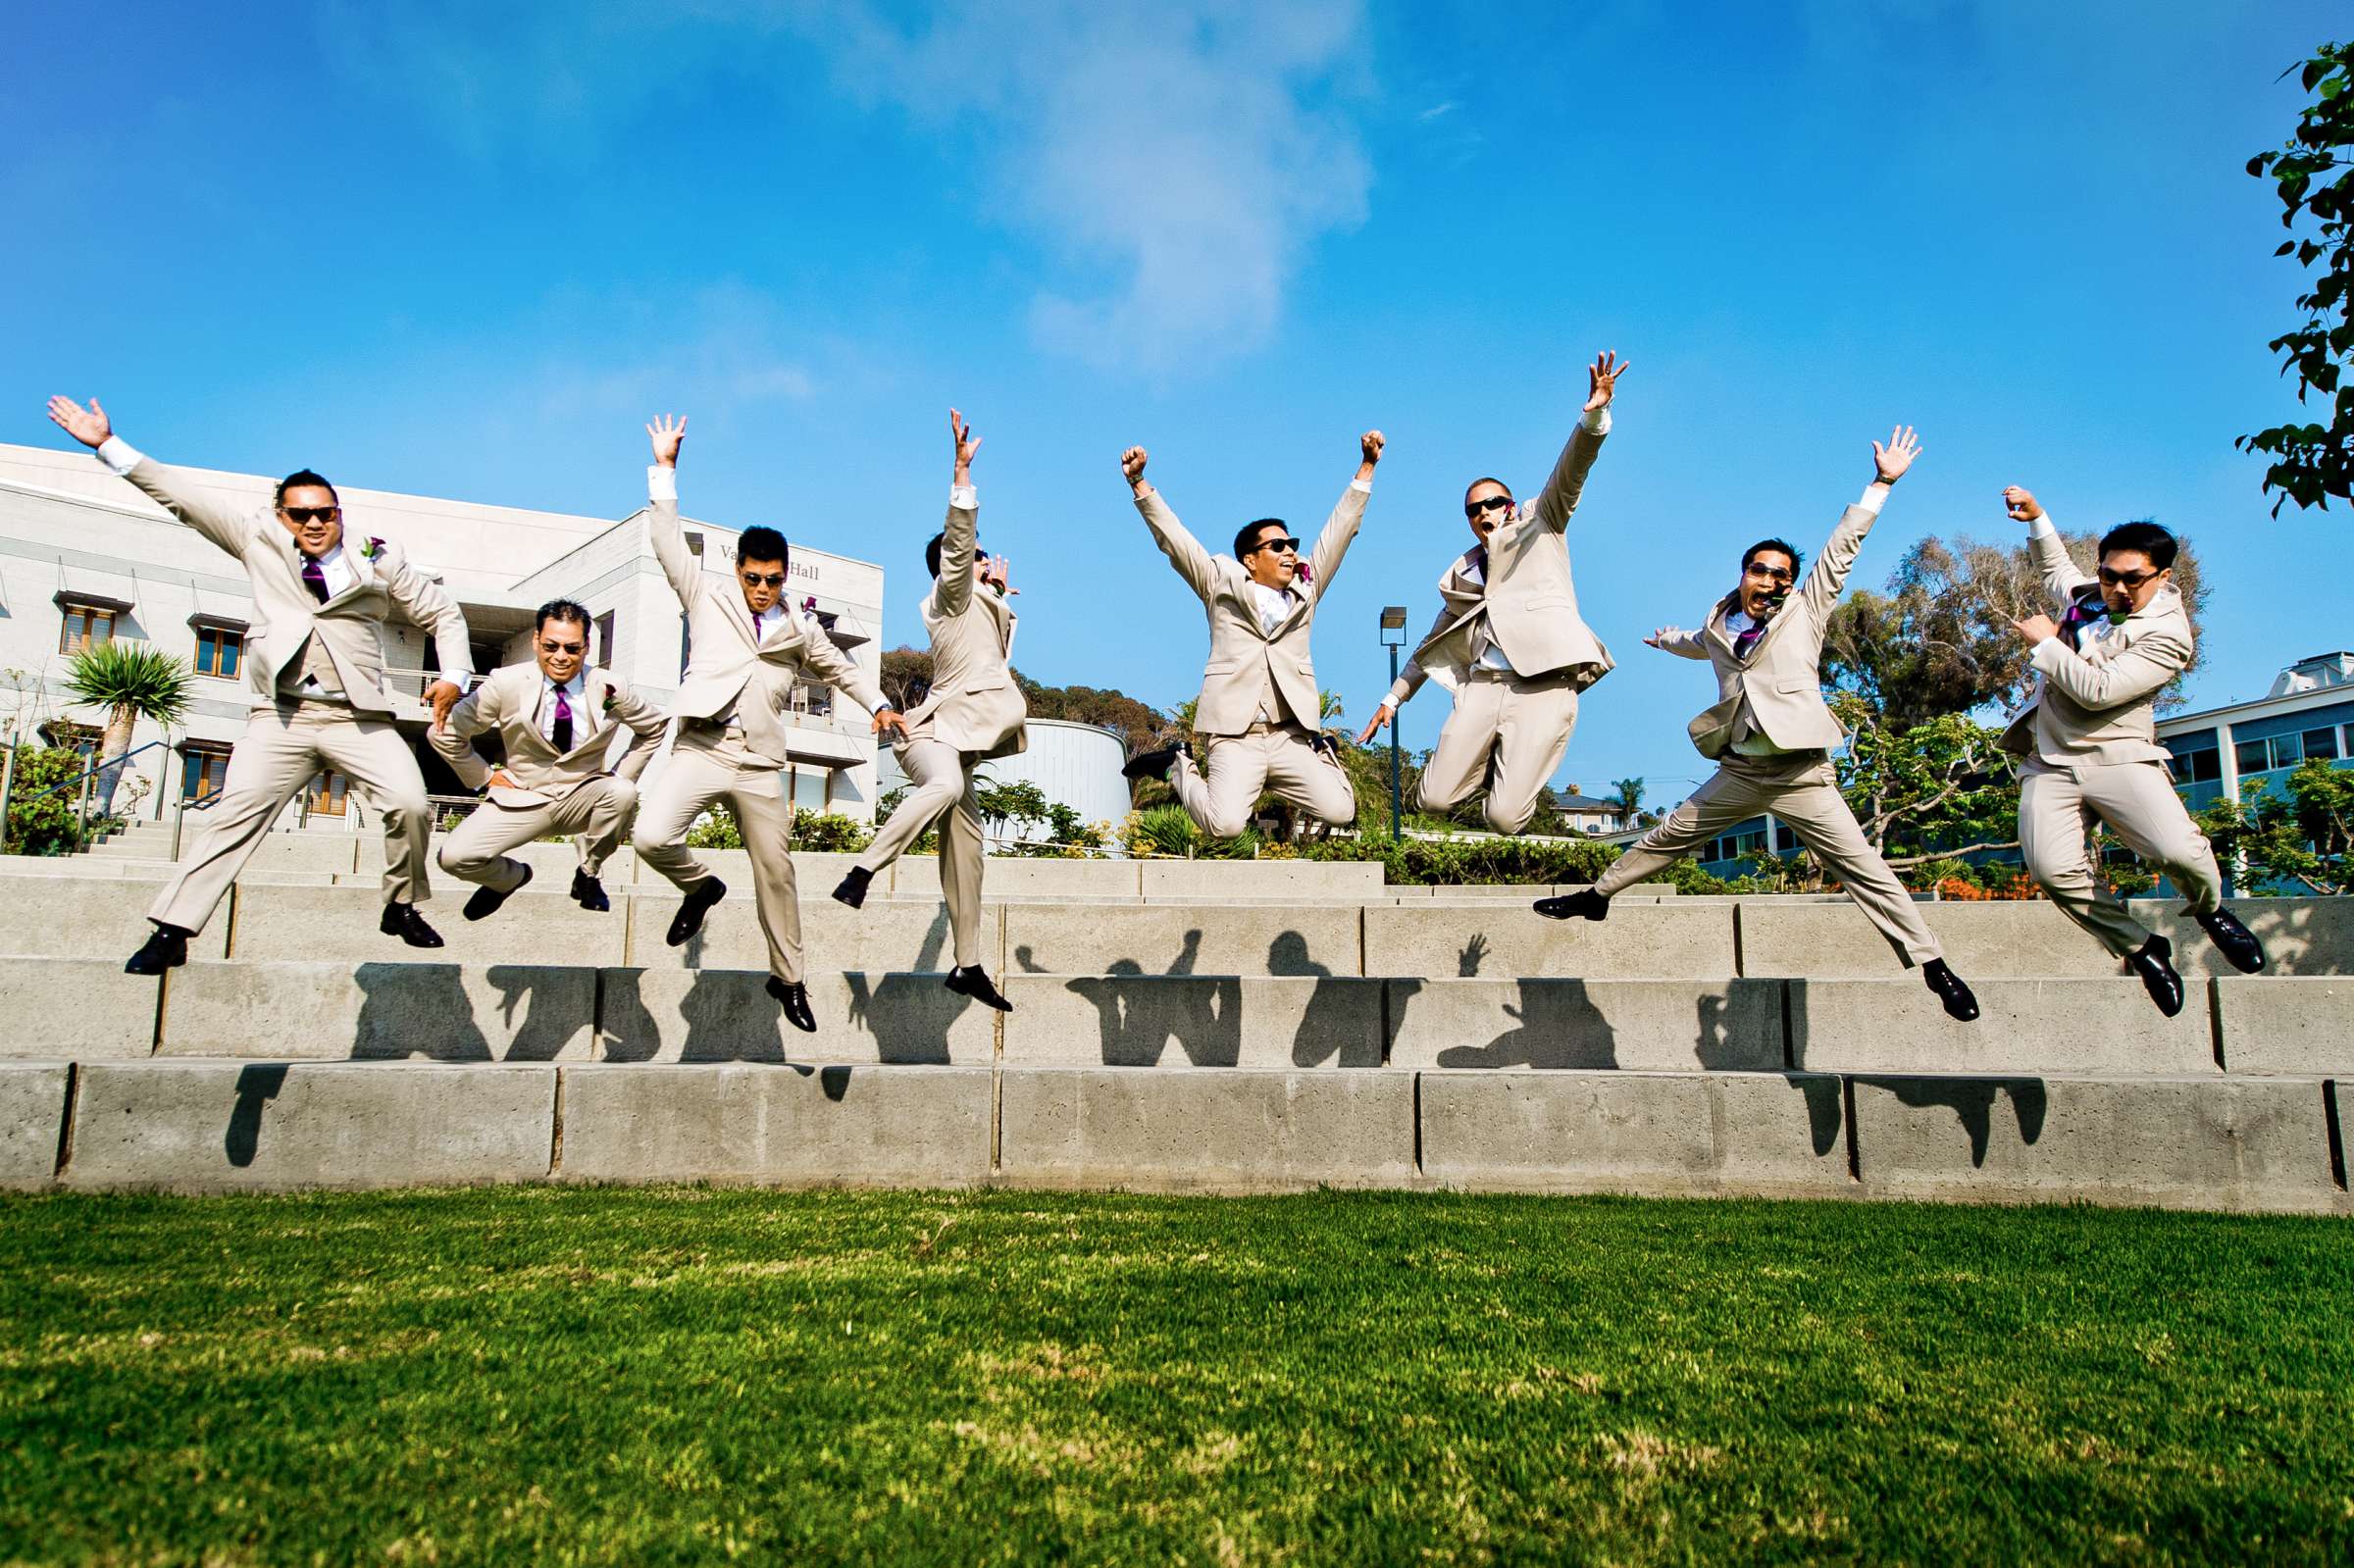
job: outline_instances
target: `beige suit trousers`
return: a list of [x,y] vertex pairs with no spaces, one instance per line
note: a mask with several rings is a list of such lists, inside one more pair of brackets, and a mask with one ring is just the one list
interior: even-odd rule
[[973,770],[979,759],[942,741],[919,737],[896,748],[897,761],[915,785],[854,863],[871,873],[880,871],[911,846],[936,821],[939,826],[940,879],[953,936],[955,965],[963,969],[981,964],[979,933],[984,863],[984,840]]
[[1802,751],[1766,758],[1727,755],[1714,778],[1634,844],[1596,881],[1595,889],[1609,896],[1653,875],[1698,845],[1761,812],[1769,812],[1786,823],[1910,967],[1941,957],[1941,947],[1927,928],[1914,900],[1879,854],[1869,845],[1836,785],[1835,769],[1820,751]]
[[1486,821],[1497,833],[1519,834],[1534,815],[1537,799],[1563,757],[1576,722],[1579,696],[1564,675],[1526,681],[1502,671],[1475,671],[1456,694],[1455,705],[1422,771],[1417,799],[1421,810],[1444,814],[1484,785]]
[[738,823],[752,870],[757,914],[768,948],[771,973],[790,985],[802,979],[802,942],[795,878],[790,857],[791,812],[780,791],[781,771],[745,748],[742,731],[732,725],[722,733],[698,727],[682,727],[669,759],[644,794],[633,840],[640,859],[683,890],[691,891],[714,875],[684,843],[696,818],[716,801],[726,798]]
[[2059,767],[2033,757],[2022,763],[2019,824],[2022,854],[2029,872],[2056,905],[2121,958],[2142,947],[2151,934],[2132,918],[2095,871],[2086,840],[2094,822],[2104,822],[2134,854],[2164,869],[2193,910],[2212,911],[2221,906],[2222,878],[2210,844],[2193,824],[2164,766],[2156,762],[2091,763]]
[[429,857],[432,812],[416,758],[392,722],[358,716],[346,705],[313,701],[256,710],[232,750],[222,792],[195,819],[194,843],[148,912],[152,921],[199,932],[285,805],[325,768],[340,773],[382,818],[386,845],[384,902],[421,904],[430,899]]
[[636,785],[620,778],[608,777],[585,781],[559,800],[510,806],[486,799],[443,839],[436,861],[446,874],[504,892],[512,892],[524,880],[524,863],[505,858],[508,850],[555,834],[572,835],[578,847],[580,870],[593,879],[619,842],[637,801]]
[[1209,737],[1206,774],[1197,768],[1189,751],[1181,750],[1168,779],[1182,806],[1204,833],[1215,837],[1235,836],[1245,831],[1260,793],[1270,790],[1316,820],[1338,827],[1355,821],[1356,806],[1353,788],[1342,766],[1313,745],[1311,733],[1296,725],[1261,725],[1245,734]]

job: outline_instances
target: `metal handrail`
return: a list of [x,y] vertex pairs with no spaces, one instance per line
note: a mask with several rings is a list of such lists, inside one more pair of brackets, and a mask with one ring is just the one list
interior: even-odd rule
[[170,741],[160,739],[150,741],[130,750],[112,760],[99,762],[69,780],[62,781],[25,798],[25,803],[44,798],[62,789],[77,785],[109,768],[123,766],[145,751],[160,748],[169,749]]

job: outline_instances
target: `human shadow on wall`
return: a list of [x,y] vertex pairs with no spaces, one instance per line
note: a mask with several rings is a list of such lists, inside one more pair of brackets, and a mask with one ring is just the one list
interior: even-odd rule
[[[1203,984],[1170,986],[1165,979],[1194,979],[1203,933],[1198,928],[1186,932],[1179,954],[1158,975],[1149,975],[1141,962],[1127,956],[1110,961],[1103,976],[1074,978],[1065,988],[1089,1000],[1098,1010],[1101,1061],[1108,1066],[1156,1066],[1166,1048],[1173,1042],[1192,1066],[1233,1066],[1239,1062],[1241,1038],[1241,985],[1238,978],[1202,978]],[[1026,948],[1017,954],[1027,970],[1030,956]]]
[[401,1060],[416,1056],[446,1062],[486,1062],[495,1059],[488,1041],[474,1019],[474,1005],[465,988],[462,967],[455,964],[370,962],[357,965],[352,974],[363,994],[349,1055],[356,1060]]
[[2048,1091],[2044,1081],[2035,1077],[1961,1078],[1859,1074],[1852,1079],[1859,1088],[1884,1089],[1907,1106],[1947,1108],[1954,1112],[1970,1140],[1972,1168],[1981,1168],[1986,1161],[1997,1101],[2008,1100],[2022,1143],[2032,1145],[2039,1140],[2048,1110]]
[[945,908],[928,924],[910,973],[891,972],[876,977],[860,971],[844,972],[848,994],[848,1025],[870,1037],[878,1061],[895,1065],[950,1063],[949,1033],[954,1023],[977,1002],[946,988],[941,980],[947,972],[952,930]]
[[1294,931],[1278,935],[1270,946],[1267,971],[1271,976],[1313,977],[1315,981],[1293,1038],[1291,1056],[1294,1066],[1305,1068],[1329,1065],[1344,1068],[1379,1067],[1383,1060],[1379,983],[1354,977],[1338,977],[1310,957],[1305,936]]
[[235,1098],[225,1135],[225,1152],[231,1167],[248,1169],[256,1159],[265,1106],[281,1091],[288,1070],[287,1063],[251,1065],[240,1070],[235,1083]]

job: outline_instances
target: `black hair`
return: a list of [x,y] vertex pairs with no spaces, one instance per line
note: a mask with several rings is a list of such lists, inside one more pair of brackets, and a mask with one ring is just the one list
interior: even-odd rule
[[588,609],[578,602],[567,598],[558,598],[543,603],[536,612],[535,636],[552,620],[561,623],[577,624],[582,628],[585,641],[590,632],[591,618]]
[[1777,537],[1768,537],[1753,544],[1744,552],[1740,568],[1745,575],[1758,553],[1768,551],[1782,553],[1790,560],[1792,578],[1796,579],[1802,559],[1801,552],[1787,541]]
[[926,547],[925,558],[928,571],[931,577],[939,579],[945,540],[945,531],[935,534]]
[[2147,556],[2155,570],[2163,571],[2173,568],[2177,554],[2177,541],[2171,531],[2152,522],[2135,521],[2119,525],[2108,531],[2099,541],[2099,555],[2104,558],[2113,551],[2137,551]]
[[1289,526],[1280,518],[1261,518],[1247,525],[1235,534],[1234,551],[1238,560],[1250,552],[1255,543],[1257,534],[1264,529],[1270,526],[1284,530],[1288,536]]
[[756,526],[745,530],[739,535],[738,558],[740,564],[748,561],[778,561],[789,573],[790,565],[789,545],[784,535],[776,530],[763,526]]
[[295,487],[326,487],[335,498],[335,504],[339,506],[339,498],[333,485],[324,476],[306,468],[290,474],[277,483],[274,492],[274,506],[282,507],[286,490]]
[[1495,484],[1504,490],[1508,499],[1515,499],[1510,485],[1503,481],[1492,476],[1483,476],[1467,485],[1464,494],[1466,502],[1471,491],[1484,484]]

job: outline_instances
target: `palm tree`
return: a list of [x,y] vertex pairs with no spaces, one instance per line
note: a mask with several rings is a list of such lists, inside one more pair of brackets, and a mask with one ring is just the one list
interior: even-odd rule
[[1639,777],[1615,781],[1612,785],[1616,792],[1616,800],[1629,827],[1634,826],[1639,817],[1639,805],[1645,791],[1645,779]]
[[73,657],[66,683],[75,699],[108,709],[99,757],[98,792],[101,815],[111,815],[114,796],[136,720],[144,718],[166,728],[182,722],[190,705],[193,675],[182,661],[144,642],[118,639],[96,644]]

